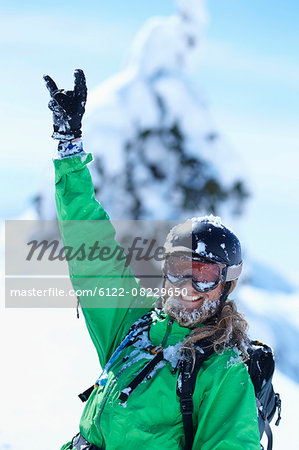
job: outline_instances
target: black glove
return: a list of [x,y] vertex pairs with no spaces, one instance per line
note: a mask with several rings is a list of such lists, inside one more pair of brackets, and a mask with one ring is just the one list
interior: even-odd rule
[[49,75],[44,75],[44,79],[51,96],[51,99],[48,106],[51,111],[53,111],[53,123],[54,131],[52,138],[61,141],[68,141],[82,136],[81,127],[82,118],[85,111],[87,92],[86,81],[84,73],[81,69],[76,69],[74,72],[74,90],[70,91],[59,89],[53,79]]

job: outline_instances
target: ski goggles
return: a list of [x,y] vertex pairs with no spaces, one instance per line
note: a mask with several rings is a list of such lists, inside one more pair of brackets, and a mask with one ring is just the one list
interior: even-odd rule
[[225,264],[210,262],[203,259],[196,259],[185,256],[171,255],[166,258],[164,269],[164,277],[168,279],[172,284],[178,287],[182,286],[190,279],[194,289],[199,292],[207,292],[216,288],[221,282],[226,280],[226,271],[227,267]]

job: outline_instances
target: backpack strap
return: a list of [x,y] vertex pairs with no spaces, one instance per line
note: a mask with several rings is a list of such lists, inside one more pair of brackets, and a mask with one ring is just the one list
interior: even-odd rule
[[269,422],[266,418],[265,423],[265,432],[268,440],[267,449],[268,450],[272,450],[273,444],[273,437]]
[[137,387],[154,369],[160,361],[162,361],[164,356],[162,347],[160,347],[159,350],[154,357],[141,371],[131,382],[127,387],[128,388],[123,389],[118,399],[122,402],[126,402],[129,397],[132,393]]
[[94,385],[93,385],[87,389],[82,393],[78,395],[78,396],[82,402],[86,402],[90,396],[94,388]]
[[214,351],[212,343],[207,340],[201,343],[201,348],[196,348],[195,361],[193,360],[191,352],[186,350],[184,353],[179,365],[179,372],[177,386],[177,394],[180,400],[180,407],[182,415],[185,438],[185,445],[184,450],[191,450],[194,441],[193,420],[193,398],[192,398],[194,391],[198,372],[203,362],[208,359]]
[[[263,415],[264,425],[264,431],[266,434],[268,441],[267,446],[267,450],[272,450],[273,446],[273,438],[272,431],[270,427],[270,424],[266,416]],[[262,405],[258,399],[256,399],[257,406],[258,410],[262,413]]]
[[183,360],[180,366],[180,370],[178,378],[177,390],[177,394],[180,400],[180,407],[182,415],[184,431],[185,435],[185,450],[188,450],[192,448],[194,437],[192,416],[193,414],[193,401],[192,397],[195,387],[196,375],[195,370],[191,370],[192,366],[192,362],[190,361]]

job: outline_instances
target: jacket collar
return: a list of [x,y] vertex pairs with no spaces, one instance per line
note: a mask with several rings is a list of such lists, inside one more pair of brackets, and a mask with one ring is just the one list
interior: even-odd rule
[[150,334],[150,339],[154,345],[160,345],[166,333],[169,332],[169,335],[167,339],[165,346],[174,345],[183,340],[190,334],[192,330],[188,328],[180,326],[178,322],[173,319],[162,310],[158,315],[155,311],[153,314],[153,323],[150,329],[149,336]]

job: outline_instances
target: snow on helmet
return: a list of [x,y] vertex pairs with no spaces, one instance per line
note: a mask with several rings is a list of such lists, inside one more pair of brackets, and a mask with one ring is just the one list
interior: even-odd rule
[[225,279],[223,281],[230,281],[235,280],[240,276],[242,269],[242,264],[241,247],[240,242],[234,233],[222,224],[220,217],[211,215],[197,218],[192,218],[181,224],[177,225],[170,230],[164,245],[166,258],[169,254],[179,253],[190,253],[193,259],[202,258],[208,261],[218,263],[224,264],[226,267]]

